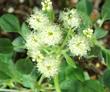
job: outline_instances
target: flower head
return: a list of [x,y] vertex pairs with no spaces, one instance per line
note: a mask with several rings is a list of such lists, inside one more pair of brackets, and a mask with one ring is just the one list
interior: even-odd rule
[[29,49],[38,49],[38,48],[40,45],[40,40],[35,32],[31,32],[31,34],[29,34],[25,40],[26,40],[26,44],[25,44],[28,50]]
[[91,50],[90,49],[89,41],[83,36],[77,35],[75,35],[69,42],[69,48],[71,52],[72,53],[76,56],[83,56],[87,55],[87,51]]
[[57,58],[51,57],[45,57],[43,61],[42,62],[38,62],[37,66],[39,71],[46,77],[53,77],[58,74],[59,64],[59,60],[55,59]]
[[80,24],[80,18],[78,14],[76,9],[72,9],[65,12],[62,12],[60,15],[60,20],[64,22],[63,23],[65,27],[78,28]]
[[91,38],[93,34],[93,29],[87,28],[89,29],[83,30],[83,34],[88,38]]
[[40,52],[41,51],[36,49],[34,50],[28,50],[27,55],[28,53],[28,56],[32,58],[32,61],[36,61],[40,62],[43,61],[44,57],[44,55]]
[[27,21],[30,27],[31,28],[38,31],[42,30],[42,28],[46,26],[48,23],[49,25],[49,20],[47,16],[37,9],[33,11],[35,12],[29,17]]
[[42,6],[42,10],[45,11],[51,10],[52,8],[52,4],[51,0],[43,0],[45,1],[41,2]]
[[62,33],[59,27],[60,26],[52,25],[48,25],[50,26],[46,26],[44,30],[39,33],[39,37],[42,43],[43,43],[50,46],[53,45],[57,44],[61,41],[62,37]]
[[37,60],[35,61],[41,61],[43,59],[43,55],[41,54],[40,49],[39,49],[41,45],[40,40],[37,35],[37,34],[32,32],[32,33],[27,36],[26,40],[26,44],[25,44],[28,51],[27,53],[29,57],[31,57],[33,61]]

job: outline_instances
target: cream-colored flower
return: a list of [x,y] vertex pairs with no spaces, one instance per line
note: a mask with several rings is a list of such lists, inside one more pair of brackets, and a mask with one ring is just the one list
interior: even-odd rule
[[37,65],[38,71],[40,71],[44,76],[50,78],[48,77],[53,77],[58,74],[59,66],[59,60],[53,57],[46,57],[45,56],[44,61],[40,62],[39,61]]
[[71,54],[72,52],[74,56],[86,56],[87,55],[87,51],[91,50],[90,49],[89,41],[83,36],[77,35],[75,35],[69,42],[69,48],[71,52]]
[[42,4],[42,9],[43,11],[47,11],[52,10],[52,4],[51,0],[44,0],[40,3]]
[[29,34],[25,40],[26,40],[26,44],[24,45],[28,48],[26,49],[34,49],[32,50],[38,49],[38,48],[40,45],[40,40],[35,32],[31,32],[31,34]]
[[28,56],[32,58],[32,61],[36,61],[39,62],[43,61],[44,57],[44,56],[39,50],[35,49],[36,50],[28,50],[27,55],[28,53]]
[[63,23],[65,27],[78,28],[80,24],[81,20],[78,14],[76,9],[73,9],[65,11],[60,14],[60,20],[64,22]]
[[37,9],[35,9],[33,14],[27,19],[27,21],[31,29],[32,28],[34,30],[41,31],[43,28],[49,24],[49,20],[47,16],[43,13]]
[[28,51],[27,52],[28,56],[32,58],[33,61],[38,60],[39,60],[39,61],[43,59],[43,58],[42,54],[41,54],[39,49],[41,45],[40,40],[37,35],[36,33],[32,32],[30,32],[32,33],[28,35],[26,39],[26,44],[25,45]]
[[93,29],[88,28],[88,29],[83,30],[83,34],[88,38],[91,38],[93,34]]
[[42,31],[38,34],[41,41],[43,43],[50,46],[53,45],[57,44],[61,41],[62,37],[62,33],[59,27],[60,26],[52,25],[48,25],[50,26],[46,26],[44,30],[43,28],[43,31]]

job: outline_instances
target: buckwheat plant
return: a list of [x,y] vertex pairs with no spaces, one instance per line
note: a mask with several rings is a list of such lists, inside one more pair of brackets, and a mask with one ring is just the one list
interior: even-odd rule
[[[53,9],[52,6],[52,2],[49,0],[45,0],[41,3],[42,5],[42,10],[35,9],[37,10],[33,12],[33,13],[28,19],[27,17],[27,22],[30,28],[32,28],[32,29],[31,33],[27,35],[26,42],[26,44],[25,44],[28,51],[27,52],[28,56],[32,58],[32,60],[36,62],[37,70],[38,68],[39,73],[41,73],[43,77],[49,78],[54,78],[54,81],[56,86],[56,90],[59,92],[60,92],[57,82],[58,79],[56,78],[58,75],[60,71],[60,65],[63,61],[64,57],[66,60],[69,56],[70,59],[70,53],[72,57],[76,56],[81,57],[86,57],[89,51],[90,53],[91,49],[91,44],[90,44],[92,40],[91,40],[92,38],[93,30],[89,28],[82,30],[78,31],[78,29],[80,26],[81,22],[81,18],[77,10],[75,9],[67,9],[67,11],[62,11],[59,17],[59,22],[61,22],[61,25],[54,21],[49,19],[48,12],[49,11]],[[83,31],[82,33],[79,31]],[[70,62],[75,62],[74,63],[76,62],[72,61]],[[47,13],[44,12],[48,11],[47,12]],[[67,57],[65,55],[66,53]],[[89,39],[90,37],[91,39]]]
[[[54,22],[55,18],[54,16],[54,20],[50,18],[50,13],[54,13],[49,11],[53,11],[52,2],[49,0],[45,0],[41,2],[42,8],[42,10],[37,9],[33,11],[33,12],[30,17],[27,18],[27,22],[30,28],[31,33],[27,35],[26,40],[27,55],[32,58],[32,61],[36,62],[36,65],[35,65],[37,69],[42,76],[40,81],[42,81],[46,78],[50,79],[54,79],[54,84],[57,92],[61,92],[58,81],[58,76],[61,71],[61,69],[60,67],[63,62],[64,64],[65,58],[69,65],[75,68],[76,66],[76,65],[73,59],[75,58],[73,57],[80,57],[80,58],[84,57],[84,58],[88,57],[88,56],[91,51],[91,47],[94,47],[93,40],[94,39],[93,34],[93,29],[89,27],[81,30],[80,28],[83,23],[83,21],[80,14],[77,9],[67,9],[59,14],[58,22]],[[92,46],[91,44],[92,42]],[[43,80],[42,78],[43,76]]]
[[[104,15],[104,11],[103,10],[101,16],[96,19],[97,20],[92,20],[91,15],[92,13],[91,0],[79,0],[77,5],[73,8],[66,8],[62,10],[58,10],[53,8],[53,4],[51,0],[41,0],[41,8],[34,8],[31,14],[27,18],[21,26],[19,22],[15,16],[9,14],[3,15],[0,19],[0,27],[7,32],[17,32],[17,35],[13,37],[5,33],[0,34],[5,34],[11,38],[11,41],[6,38],[0,38],[0,53],[4,53],[5,55],[0,54],[0,80],[0,88],[7,88],[18,89],[13,91],[9,92],[109,92],[110,82],[110,51],[104,47],[104,42],[103,38],[109,33],[102,28],[103,24],[103,21],[108,18],[107,14]],[[9,91],[0,89],[0,91],[5,92]],[[104,20],[100,23],[96,22],[99,20]],[[11,42],[14,37],[17,37],[12,43]],[[103,71],[106,67],[108,70],[104,72]],[[105,8],[105,10],[109,10],[109,8]],[[110,0],[104,0],[107,2]],[[15,63],[11,62],[13,57],[13,62]],[[19,57],[20,59],[16,61]]]

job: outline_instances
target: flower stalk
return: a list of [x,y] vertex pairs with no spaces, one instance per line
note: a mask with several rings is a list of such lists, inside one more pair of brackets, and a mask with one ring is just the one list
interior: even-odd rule
[[57,92],[61,92],[61,91],[59,83],[58,75],[57,74],[54,78],[54,84],[56,91]]

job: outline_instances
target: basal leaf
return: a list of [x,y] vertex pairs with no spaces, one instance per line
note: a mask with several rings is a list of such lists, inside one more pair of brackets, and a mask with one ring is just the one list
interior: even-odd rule
[[12,74],[10,68],[9,69],[9,64],[4,62],[2,58],[0,58],[0,80],[11,79],[12,78]]
[[20,52],[22,52],[25,47],[25,43],[24,39],[20,36],[16,38],[12,43],[14,47],[14,50]]
[[23,74],[27,74],[31,73],[33,68],[33,64],[31,60],[29,59],[21,59],[17,61],[16,64],[17,70],[21,72]]
[[4,72],[0,71],[0,80],[7,80],[12,78]]
[[21,28],[21,32],[20,33],[23,38],[26,38],[28,34],[29,36],[30,32],[30,31],[28,26],[24,23],[23,23]]
[[110,87],[110,69],[108,70],[106,70],[103,75],[103,81],[106,87],[107,86],[109,89]]
[[96,28],[94,35],[97,39],[98,39],[102,38],[106,36],[108,32],[100,28]]
[[102,51],[103,57],[104,55],[105,62],[110,69],[110,51],[105,50],[107,51],[103,50]]
[[20,30],[20,26],[19,21],[17,17],[11,14],[4,14],[4,15],[0,17],[0,27],[1,27],[3,31],[8,32],[19,32]]
[[101,14],[103,19],[106,20],[110,19],[110,7],[109,3],[110,5],[110,0],[105,0],[105,2],[102,8]]
[[7,54],[7,53],[11,53],[13,51],[13,47],[11,41],[9,39],[5,38],[0,38],[0,53]]
[[82,12],[88,15],[90,15],[92,11],[93,6],[91,1],[87,0],[80,0],[77,5],[77,9]]

